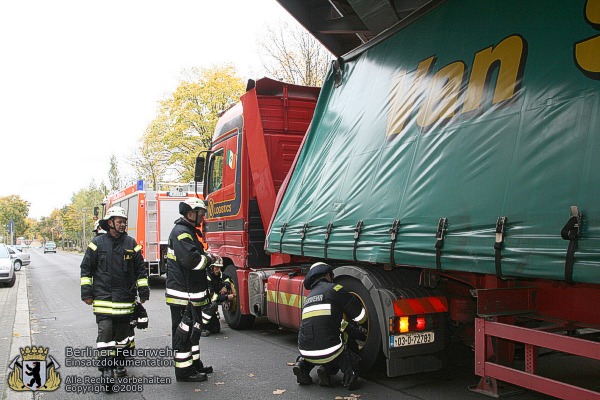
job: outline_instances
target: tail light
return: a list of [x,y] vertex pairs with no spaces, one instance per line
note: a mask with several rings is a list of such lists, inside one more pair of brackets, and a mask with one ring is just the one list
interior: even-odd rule
[[398,299],[394,300],[394,316],[389,319],[389,334],[402,334],[410,332],[430,330],[438,327],[440,319],[440,314],[448,311],[448,306],[447,299],[442,296],[433,296],[433,297]]
[[389,334],[401,334],[429,330],[437,328],[439,325],[439,314],[430,314],[428,315],[420,315],[396,317],[390,317],[389,324]]

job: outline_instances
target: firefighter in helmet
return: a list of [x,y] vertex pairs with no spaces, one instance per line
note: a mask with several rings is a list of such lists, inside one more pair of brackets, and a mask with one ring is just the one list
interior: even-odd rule
[[107,233],[105,229],[102,229],[104,228],[100,226],[100,222],[103,220],[96,220],[94,224],[94,229],[91,231],[96,234],[95,235],[95,236],[99,236],[104,234]]
[[349,336],[354,340],[366,340],[366,330],[358,325],[366,321],[366,313],[359,300],[340,285],[333,282],[334,274],[332,267],[322,262],[318,262],[312,265],[304,280],[305,289],[310,290],[302,307],[302,320],[298,337],[298,346],[300,355],[292,370],[299,385],[309,385],[313,382],[309,372],[318,365],[317,373],[320,379],[320,386],[331,386],[331,377],[341,370],[344,375],[341,383],[350,390],[355,390],[358,386],[358,365],[360,358],[348,345]]
[[107,229],[107,234],[94,237],[85,252],[81,265],[81,298],[87,305],[92,305],[98,327],[97,346],[101,360],[99,368],[105,378],[112,377],[115,373],[119,378],[127,374],[124,364],[128,351],[134,347],[133,339],[130,335],[130,322],[134,311],[137,294],[141,303],[149,299],[148,277],[140,247],[132,237],[127,235],[127,215],[122,207],[110,207],[107,212],[101,225]]
[[228,301],[232,301],[236,295],[232,293],[232,281],[230,277],[222,271],[223,261],[221,257],[217,257],[216,261],[208,267],[207,276],[209,288],[210,304],[202,310],[202,337],[210,336],[210,334],[220,332],[220,325],[219,320],[218,305]]
[[172,322],[172,344],[175,355],[175,372],[176,380],[180,382],[201,382],[207,380],[207,374],[213,371],[212,366],[205,366],[200,358],[199,340],[201,333],[201,323],[202,308],[209,304],[207,275],[206,268],[218,258],[205,252],[203,245],[198,238],[199,230],[207,210],[203,201],[197,198],[191,197],[179,203],[179,212],[182,217],[177,219],[169,237],[167,256],[166,302],[170,307]]

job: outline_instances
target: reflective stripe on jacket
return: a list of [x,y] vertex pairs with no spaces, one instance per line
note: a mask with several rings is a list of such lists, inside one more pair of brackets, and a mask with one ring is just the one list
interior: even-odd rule
[[206,255],[203,247],[197,237],[195,227],[182,218],[178,218],[171,232],[169,239],[167,259],[166,303],[170,305],[179,305],[186,306],[189,300],[196,306],[204,306],[209,302],[206,269],[210,263],[210,259]]
[[346,322],[343,318],[343,314],[359,323],[364,322],[365,312],[358,299],[339,284],[328,282],[324,278],[315,284],[306,298],[302,310],[302,320],[298,337],[298,346],[300,354],[308,361],[317,364],[322,364],[332,361],[344,351],[344,344],[342,332]]
[[132,237],[125,234],[116,239],[109,234],[94,237],[86,250],[80,267],[81,273],[81,299],[89,298],[93,299],[93,310],[95,314],[106,314],[115,316],[132,314],[136,297],[138,290],[149,291],[148,286],[147,273],[141,252],[141,248]]

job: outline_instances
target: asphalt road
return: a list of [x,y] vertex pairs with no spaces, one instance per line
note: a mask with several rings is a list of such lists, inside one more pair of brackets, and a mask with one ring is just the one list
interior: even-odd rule
[[[468,391],[468,386],[477,384],[478,379],[473,373],[473,353],[468,349],[461,347],[450,349],[447,368],[441,371],[398,378],[387,378],[383,370],[366,376],[360,389],[350,393],[340,385],[340,374],[333,388],[323,388],[316,384],[309,386],[298,386],[288,364],[294,362],[297,355],[296,332],[281,329],[265,321],[258,321],[250,331],[234,331],[222,322],[222,333],[201,339],[201,357],[205,363],[214,367],[215,371],[204,383],[176,383],[172,367],[128,367],[130,376],[139,377],[155,376],[172,382],[167,384],[144,384],[141,392],[110,394],[115,399],[240,399],[248,398],[297,399],[339,399],[350,398],[371,399],[483,399],[487,397]],[[35,398],[62,399],[79,399],[83,395],[86,399],[107,398],[105,393],[72,393],[65,390],[90,390],[101,389],[98,385],[70,385],[66,382],[99,377],[99,372],[93,367],[77,367],[66,364],[80,358],[67,355],[67,348],[82,349],[95,347],[96,325],[92,310],[80,300],[80,287],[79,268],[82,256],[71,253],[44,254],[38,249],[31,249],[32,263],[26,270],[31,321],[32,345],[48,347],[51,354],[60,365],[61,386],[56,392],[36,392]],[[145,305],[150,317],[149,330],[135,332],[137,349],[164,349],[170,346],[170,313],[164,301],[164,279],[151,280],[151,299]],[[518,388],[510,399],[547,399],[547,397]],[[135,391],[140,387],[129,386]]]

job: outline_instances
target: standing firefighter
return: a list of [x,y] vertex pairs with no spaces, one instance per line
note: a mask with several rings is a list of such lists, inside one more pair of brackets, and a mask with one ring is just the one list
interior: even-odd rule
[[203,201],[196,198],[189,198],[179,204],[179,211],[182,217],[175,221],[175,225],[170,235],[169,240],[166,288],[166,302],[170,306],[172,322],[172,344],[175,355],[175,373],[177,381],[190,382],[201,382],[207,380],[207,374],[214,370],[209,366],[205,367],[200,359],[199,342],[201,331],[201,322],[202,308],[209,303],[207,278],[206,269],[212,261],[213,257],[205,252],[202,243],[198,240],[197,231],[204,219],[206,207]]
[[296,376],[298,384],[307,385],[313,382],[309,372],[318,364],[317,373],[320,379],[320,386],[331,386],[331,376],[336,374],[340,368],[344,375],[342,384],[351,391],[358,387],[358,365],[360,358],[352,349],[347,339],[356,340],[366,340],[365,330],[358,325],[366,321],[366,313],[358,299],[340,285],[333,283],[334,274],[332,267],[321,262],[312,265],[304,280],[304,287],[310,291],[303,305],[302,312],[302,319],[298,339],[298,347],[301,355],[293,368],[293,372]]
[[81,298],[87,305],[92,305],[98,327],[97,348],[100,358],[100,368],[103,377],[112,377],[114,370],[119,378],[127,374],[124,364],[126,352],[135,346],[133,339],[130,335],[130,323],[135,306],[136,293],[142,303],[149,299],[149,291],[147,274],[141,252],[141,248],[132,237],[126,235],[127,217],[124,209],[120,207],[110,207],[101,225],[109,233],[94,237],[86,250],[81,266]]

